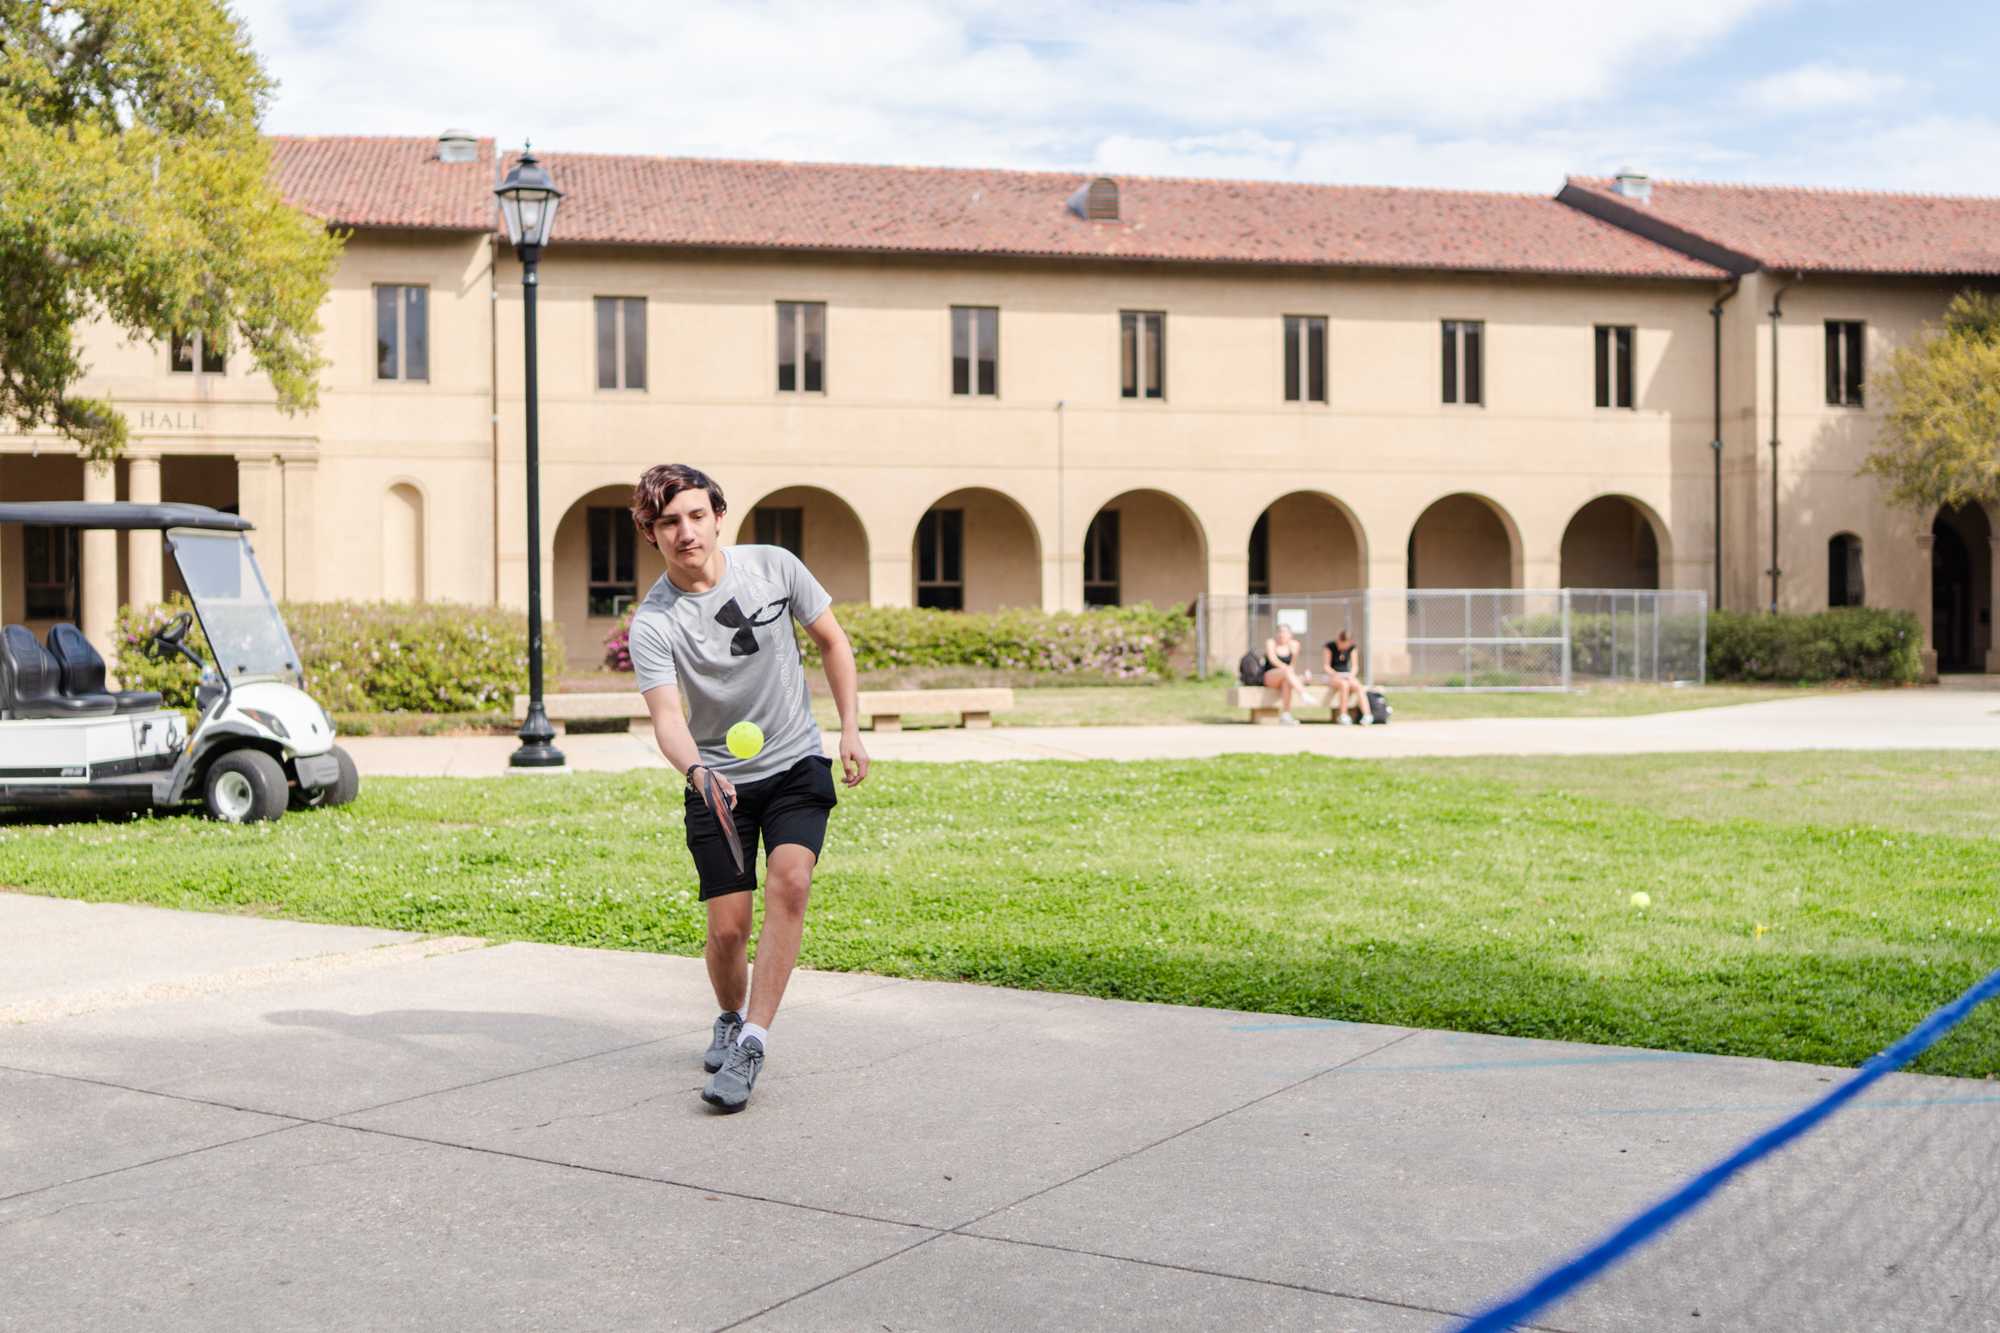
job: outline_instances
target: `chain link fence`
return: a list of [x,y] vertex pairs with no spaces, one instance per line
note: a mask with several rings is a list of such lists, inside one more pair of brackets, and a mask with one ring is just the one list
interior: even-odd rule
[[1322,646],[1344,628],[1359,644],[1361,677],[1370,684],[1408,688],[1478,690],[1566,690],[1594,683],[1703,683],[1705,679],[1707,593],[1696,590],[1576,589],[1363,590],[1294,595],[1204,596],[1197,605],[1198,660],[1209,670],[1233,671],[1244,652],[1260,653],[1280,623],[1289,624],[1304,644],[1304,665],[1316,673],[1323,669]]

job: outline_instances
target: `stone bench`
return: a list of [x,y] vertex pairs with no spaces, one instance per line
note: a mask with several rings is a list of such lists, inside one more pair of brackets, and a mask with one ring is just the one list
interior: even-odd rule
[[[650,714],[642,695],[636,691],[604,691],[543,695],[545,713],[560,731],[570,721],[596,721],[622,719],[629,722],[647,720]],[[529,703],[529,695],[514,695],[513,717],[517,723],[525,721]]]
[[991,727],[993,713],[1013,710],[1015,694],[1011,688],[937,688],[926,689],[861,691],[859,695],[860,713],[876,732],[899,732],[905,715],[958,714],[962,726],[969,728]]
[[[1276,689],[1264,686],[1244,686],[1239,684],[1229,687],[1227,705],[1230,709],[1248,709],[1252,723],[1277,724],[1280,713],[1280,692]],[[1315,685],[1296,695],[1295,715],[1307,709],[1325,709],[1332,720],[1333,711],[1330,701],[1331,686]]]

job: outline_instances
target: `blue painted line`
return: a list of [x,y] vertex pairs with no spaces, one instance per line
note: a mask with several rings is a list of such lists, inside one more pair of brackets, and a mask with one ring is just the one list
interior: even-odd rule
[[1574,1257],[1554,1267],[1518,1293],[1483,1310],[1468,1323],[1453,1326],[1461,1333],[1495,1333],[1525,1323],[1697,1208],[1721,1186],[1751,1164],[1804,1135],[1887,1074],[1905,1066],[1958,1025],[1980,1005],[2000,993],[2000,967],[1964,991],[1815,1102],[1760,1133]]

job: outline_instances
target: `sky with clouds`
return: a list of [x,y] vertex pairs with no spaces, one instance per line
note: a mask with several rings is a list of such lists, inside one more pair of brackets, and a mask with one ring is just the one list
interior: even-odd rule
[[1672,178],[2000,194],[2000,109],[1993,108],[1991,55],[2000,49],[2000,5],[1919,0],[1599,0],[861,0],[658,0],[232,0],[278,88],[265,128],[293,134],[433,134],[448,127],[568,151],[1026,168],[1553,192],[1566,174],[1608,174],[1625,166]]

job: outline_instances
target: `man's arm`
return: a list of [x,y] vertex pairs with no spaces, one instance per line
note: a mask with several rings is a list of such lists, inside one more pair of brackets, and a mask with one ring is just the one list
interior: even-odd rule
[[[642,696],[647,705],[656,740],[663,755],[677,772],[684,774],[699,763],[699,751],[684,716],[678,689],[672,685],[662,685],[646,691]],[[722,775],[711,772],[704,767],[704,775],[712,781],[733,807],[735,795],[733,785]]]
[[820,651],[828,684],[834,698],[841,724],[840,754],[845,785],[855,787],[868,776],[869,760],[861,741],[858,722],[858,704],[857,671],[850,642],[830,608],[804,627]]

